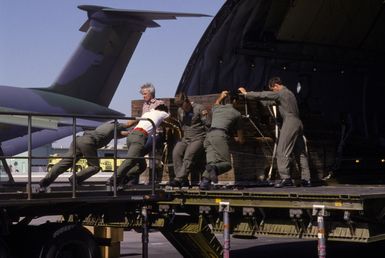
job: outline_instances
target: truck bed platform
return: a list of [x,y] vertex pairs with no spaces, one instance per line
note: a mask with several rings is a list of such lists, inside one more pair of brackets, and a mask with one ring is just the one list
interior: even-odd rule
[[152,195],[150,186],[141,185],[126,189],[114,196],[113,191],[101,185],[89,185],[80,187],[73,198],[70,186],[61,186],[53,187],[50,193],[33,193],[31,199],[27,199],[27,194],[23,192],[0,192],[1,199],[0,204],[3,216],[33,216],[62,215],[67,216],[75,214],[84,219],[91,213],[94,219],[86,220],[86,224],[97,226],[114,225],[127,228],[140,226],[142,222],[137,219],[139,210],[144,206],[151,206],[152,226],[162,228],[169,224],[171,218],[188,215],[190,219],[195,220],[203,218],[212,228],[216,234],[224,230],[222,211],[220,206],[224,204],[228,205],[231,219],[231,232],[234,236],[243,237],[254,237],[263,236],[305,238],[317,239],[318,230],[316,209],[322,209],[325,222],[325,233],[328,240],[355,242],[371,242],[385,239],[385,185],[343,185],[311,187],[289,187],[285,188],[263,187],[250,187],[208,190],[204,191],[200,190],[196,187],[188,188],[169,188],[165,187],[156,190],[156,195]]

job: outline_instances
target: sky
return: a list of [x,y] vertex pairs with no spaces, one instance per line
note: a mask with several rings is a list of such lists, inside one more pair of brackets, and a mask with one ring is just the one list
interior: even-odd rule
[[[85,34],[78,30],[87,18],[86,13],[76,7],[79,5],[99,5],[116,8],[142,10],[200,13],[214,16],[226,0],[82,0],[0,0],[0,85],[23,87],[48,87],[56,78]],[[162,26],[158,28],[148,28],[144,33],[129,64],[109,107],[130,116],[131,112],[131,99],[142,99],[138,89],[143,83],[150,82],[155,85],[157,98],[173,97],[185,67],[196,45],[213,17],[200,17],[198,18],[180,18],[168,21],[156,21]]]

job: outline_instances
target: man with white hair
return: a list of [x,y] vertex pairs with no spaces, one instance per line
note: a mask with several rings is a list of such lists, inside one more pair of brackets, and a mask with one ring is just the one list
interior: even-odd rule
[[155,88],[153,84],[149,83],[146,83],[142,85],[140,89],[140,92],[143,97],[144,103],[143,102],[142,112],[141,116],[142,115],[147,112],[159,105],[164,103],[162,100],[156,99],[155,94]]

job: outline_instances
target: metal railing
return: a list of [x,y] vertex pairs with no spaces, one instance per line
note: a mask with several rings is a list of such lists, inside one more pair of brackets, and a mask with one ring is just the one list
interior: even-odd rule
[[[71,118],[73,123],[57,120],[57,125],[72,125],[72,134],[73,162],[72,171],[74,180],[72,181],[76,182],[76,170],[75,168],[77,159],[76,156],[76,134],[82,130],[82,126],[77,126],[77,119],[88,119],[97,122],[101,122],[114,121],[115,126],[113,144],[113,155],[114,165],[113,175],[114,179],[113,192],[113,196],[117,197],[117,141],[118,143],[117,130],[118,120],[147,120],[152,124],[153,128],[152,136],[153,138],[151,156],[147,158],[151,161],[151,169],[152,174],[151,179],[151,192],[154,197],[155,193],[155,184],[156,180],[155,175],[155,167],[156,163],[155,152],[156,125],[151,119],[138,117],[114,116],[88,115],[58,114],[49,114],[25,112],[8,112],[0,111],[0,116],[18,117],[19,121],[27,120],[27,124],[23,125],[27,127],[26,131],[27,141],[26,143],[28,152],[27,157],[17,157],[18,158],[27,158],[28,162],[27,198],[32,200],[32,159],[47,159],[51,157],[39,156],[32,156],[33,142],[33,133],[41,129],[33,129],[33,117],[38,118],[44,117],[65,118]],[[75,182],[72,186],[72,198],[76,198],[76,194],[77,190]],[[0,159],[3,160],[16,157],[4,155],[0,151]],[[120,157],[118,158],[128,159],[132,158],[139,159],[137,158],[147,159],[144,157]],[[83,158],[89,158],[102,159],[99,157],[89,157],[83,156]]]

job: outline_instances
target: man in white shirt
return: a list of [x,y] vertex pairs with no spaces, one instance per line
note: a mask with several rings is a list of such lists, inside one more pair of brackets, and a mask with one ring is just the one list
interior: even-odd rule
[[[152,135],[154,130],[166,119],[171,119],[170,115],[169,115],[167,106],[161,104],[156,107],[148,112],[144,113],[141,118],[146,118],[152,120],[155,125],[155,129],[151,122],[147,120],[131,121],[128,122],[129,126],[132,126],[137,123],[137,124],[132,131],[126,133],[128,134],[127,139],[128,151],[127,155],[129,158],[124,161],[119,167],[117,171],[117,183],[118,187],[123,188],[125,182],[129,182],[136,178],[146,169],[147,165],[144,159],[145,151],[145,144],[147,141],[148,137]],[[111,177],[107,183],[112,185],[113,181],[113,177]],[[138,164],[139,169],[131,169]]]

